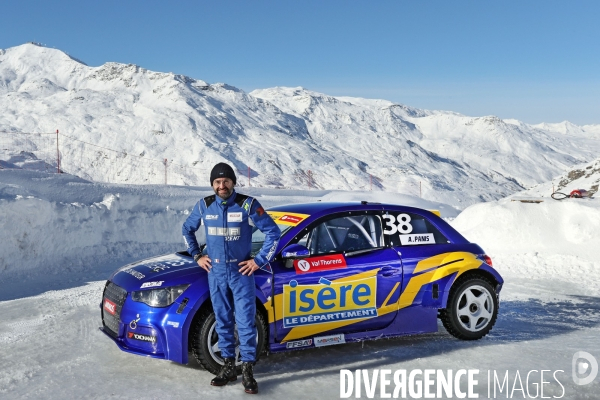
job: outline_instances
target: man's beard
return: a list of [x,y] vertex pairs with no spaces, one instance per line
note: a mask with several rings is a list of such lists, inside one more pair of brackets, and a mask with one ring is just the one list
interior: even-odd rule
[[219,188],[215,189],[214,190],[215,194],[219,197],[224,200],[230,197],[233,191],[233,188],[230,189],[226,188],[223,190],[219,190]]

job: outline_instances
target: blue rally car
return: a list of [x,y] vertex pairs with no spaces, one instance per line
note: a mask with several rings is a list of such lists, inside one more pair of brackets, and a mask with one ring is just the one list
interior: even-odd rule
[[[256,288],[258,352],[267,351],[273,352],[318,347],[365,340],[437,331],[438,317],[451,335],[464,340],[480,339],[490,331],[497,319],[499,294],[504,280],[492,266],[492,261],[477,244],[471,243],[439,217],[439,212],[402,206],[373,203],[318,203],[274,207],[267,211],[281,229],[281,238],[269,271],[259,270],[255,273]],[[187,252],[179,252],[129,264],[116,271],[106,283],[101,306],[103,326],[101,330],[125,352],[188,363],[188,351],[208,370],[215,374],[223,363],[218,346],[206,272],[196,264]],[[258,230],[253,233],[253,251],[258,252],[265,238]]]

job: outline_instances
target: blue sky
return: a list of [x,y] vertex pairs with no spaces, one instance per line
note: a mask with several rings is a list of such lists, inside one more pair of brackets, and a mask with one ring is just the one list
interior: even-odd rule
[[325,0],[317,1],[111,1],[46,1],[8,0],[1,3],[0,49],[34,41],[60,49],[92,66],[111,61],[137,64],[151,70],[180,73],[212,83],[224,82],[248,91],[275,86],[299,86],[329,94],[385,99],[421,108],[450,110],[473,116],[490,115],[519,119],[529,123],[570,121],[579,124],[600,123],[600,1],[348,1]]

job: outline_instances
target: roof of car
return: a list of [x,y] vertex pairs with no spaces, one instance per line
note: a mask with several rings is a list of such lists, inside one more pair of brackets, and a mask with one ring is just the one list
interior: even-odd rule
[[[269,211],[279,211],[309,214],[309,215],[326,210],[334,211],[340,209],[342,210],[350,208],[362,208],[365,206],[359,202],[324,202],[318,201],[311,203],[302,203],[290,204],[269,208]],[[371,207],[365,207],[365,209],[374,209],[372,208],[380,209],[382,205],[370,203]]]
[[399,205],[384,204],[372,202],[322,202],[319,201],[311,203],[301,203],[284,205],[271,208],[269,208],[269,211],[278,211],[298,213],[312,215],[326,210],[331,213],[340,211],[359,210],[375,210],[401,208],[416,210],[421,210],[423,209]]

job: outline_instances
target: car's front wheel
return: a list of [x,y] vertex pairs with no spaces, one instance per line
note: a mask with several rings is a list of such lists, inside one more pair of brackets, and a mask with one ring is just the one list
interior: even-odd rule
[[[196,319],[192,327],[190,338],[192,352],[199,363],[208,371],[217,375],[219,371],[224,364],[224,360],[218,345],[218,335],[216,331],[216,318],[213,311],[207,309]],[[266,348],[267,342],[267,324],[261,313],[257,310],[255,319],[255,323],[257,331],[257,359]],[[239,342],[236,328],[235,332],[236,342],[236,347],[235,351],[236,357],[236,366],[241,368],[241,364]]]
[[444,326],[448,332],[459,339],[468,340],[476,340],[481,338],[487,334],[492,328],[497,318],[498,312],[498,299],[492,285],[488,280],[477,277],[467,277],[469,278],[459,280],[452,288],[450,292],[446,308],[440,311],[440,317]]

